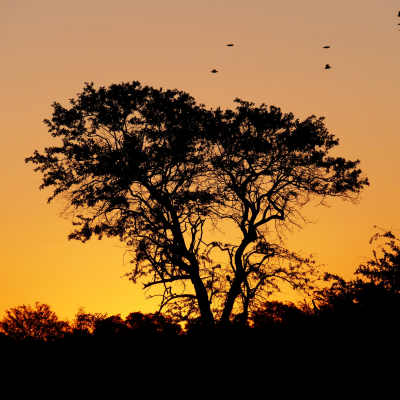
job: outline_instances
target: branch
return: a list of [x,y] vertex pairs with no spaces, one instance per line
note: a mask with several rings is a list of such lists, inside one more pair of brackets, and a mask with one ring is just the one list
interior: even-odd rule
[[191,279],[191,276],[189,275],[181,275],[183,276],[178,276],[167,279],[165,279],[158,281],[149,282],[145,284],[143,284],[143,289],[145,289],[153,285],[159,284],[162,283],[166,283],[176,281],[178,280]]

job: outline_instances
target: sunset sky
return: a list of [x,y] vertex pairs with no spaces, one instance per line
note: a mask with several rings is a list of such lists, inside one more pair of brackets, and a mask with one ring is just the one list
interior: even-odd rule
[[[73,227],[70,221],[60,218],[61,206],[55,201],[47,205],[50,190],[38,190],[43,174],[33,171],[35,165],[23,161],[35,151],[58,144],[59,140],[51,137],[42,119],[51,118],[54,100],[68,108],[68,101],[82,91],[85,82],[94,82],[95,87],[134,81],[157,88],[183,90],[208,107],[235,108],[234,98],[276,106],[300,119],[311,115],[324,116],[327,129],[341,140],[333,155],[361,161],[360,167],[370,181],[358,205],[336,200],[330,202],[331,208],[309,205],[303,209],[305,216],[316,222],[288,237],[289,249],[308,254],[312,253],[325,270],[349,279],[359,264],[373,254],[369,239],[376,232],[374,225],[400,233],[400,24],[400,2],[392,0],[204,0],[200,1],[188,0],[1,0],[0,7],[1,74],[0,109],[1,129],[0,164],[1,178],[0,318],[4,317],[4,310],[23,304],[46,303],[63,319],[72,319],[81,305],[91,312],[126,315],[132,311],[153,312],[157,310],[158,300],[146,300],[141,285],[134,285],[126,278],[120,277],[130,270],[124,263],[124,244],[115,239],[92,239],[85,244],[66,240]],[[291,293],[279,295],[278,300],[292,300]]]

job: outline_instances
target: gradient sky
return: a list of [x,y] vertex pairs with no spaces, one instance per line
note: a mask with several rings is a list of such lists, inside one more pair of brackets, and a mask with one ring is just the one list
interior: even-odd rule
[[[369,177],[371,185],[363,192],[360,204],[354,205],[337,200],[330,202],[331,208],[307,206],[303,215],[316,222],[288,237],[289,248],[308,254],[313,253],[318,263],[325,264],[324,270],[350,278],[364,258],[371,256],[374,246],[368,243],[376,225],[388,229],[400,229],[400,34],[399,1],[389,0],[201,0],[78,0],[0,0],[0,7],[0,103],[1,135],[0,160],[1,182],[0,191],[1,235],[0,270],[0,319],[5,309],[23,304],[48,303],[60,318],[72,319],[81,305],[91,312],[121,313],[124,318],[131,311],[156,312],[157,300],[147,300],[140,286],[120,277],[130,270],[124,264],[124,246],[116,239],[91,240],[86,244],[66,239],[72,228],[70,221],[59,218],[61,208],[57,202],[46,204],[51,190],[38,190],[43,175],[33,172],[34,165],[23,162],[36,148],[39,152],[58,143],[47,131],[42,119],[51,118],[53,101],[68,107],[68,100],[82,91],[85,82],[94,82],[96,88],[116,83],[136,81],[158,88],[183,90],[208,107],[233,108],[235,97],[257,104],[274,105],[302,120],[310,115],[324,116],[327,129],[341,140],[333,155],[361,161],[360,167]],[[291,299],[290,294],[280,294],[279,300]],[[331,70],[323,69],[328,62]],[[215,67],[217,74],[209,73]]]

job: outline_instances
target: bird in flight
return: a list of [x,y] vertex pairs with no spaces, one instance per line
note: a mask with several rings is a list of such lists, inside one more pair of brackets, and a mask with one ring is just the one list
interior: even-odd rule
[[218,71],[214,69],[210,72],[215,73],[219,72]]
[[326,64],[325,69],[330,69],[331,68],[329,64]]
[[323,48],[327,49],[331,47],[329,46],[324,46]]
[[227,44],[228,47],[230,47],[234,46],[234,44]]

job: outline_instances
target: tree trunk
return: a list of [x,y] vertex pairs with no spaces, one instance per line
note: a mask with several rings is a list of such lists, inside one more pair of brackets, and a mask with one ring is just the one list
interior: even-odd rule
[[198,303],[200,310],[202,326],[208,330],[214,329],[215,325],[214,317],[211,311],[210,304],[208,297],[207,291],[203,283],[203,282],[198,274],[198,265],[196,259],[196,264],[197,268],[193,268],[197,271],[191,274],[191,281],[194,286]]
[[240,292],[240,287],[245,280],[246,276],[243,266],[242,257],[247,246],[258,238],[254,228],[251,230],[249,229],[248,233],[242,241],[235,254],[236,275],[228,294],[224,307],[223,313],[220,321],[222,325],[228,325],[231,313],[236,299]]

